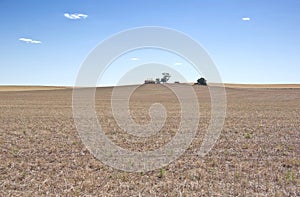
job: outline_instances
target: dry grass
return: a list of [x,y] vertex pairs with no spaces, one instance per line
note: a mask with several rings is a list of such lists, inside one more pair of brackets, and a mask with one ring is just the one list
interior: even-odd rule
[[0,86],[0,92],[8,92],[25,91],[29,91],[46,90],[54,90],[61,89],[65,89],[68,87],[56,86]]
[[[300,196],[300,100],[300,89],[252,89],[226,88],[228,101],[226,122],[220,138],[212,151],[202,161],[194,154],[199,147],[209,122],[210,110],[210,100],[207,88],[200,86],[194,86],[199,97],[201,113],[201,118],[198,135],[184,155],[164,168],[152,172],[142,173],[129,173],[116,170],[106,166],[91,155],[85,148],[78,136],[72,117],[72,89],[42,91],[0,92],[0,144],[1,148],[0,177],[0,196],[20,196],[61,195],[80,196],[84,195],[121,196],[187,196]],[[179,113],[178,102],[174,95],[161,86],[153,85],[142,86],[132,95],[131,104],[133,118],[138,122],[143,123],[148,122],[147,108],[154,102],[160,102],[166,106],[169,117],[163,130],[156,136],[147,139],[143,139],[131,136],[119,129],[112,118],[112,114],[110,110],[110,100],[111,88],[101,88],[97,89],[96,106],[99,119],[107,135],[117,144],[131,150],[141,151],[154,149],[169,141],[178,127]]]
[[259,88],[272,89],[276,88],[277,89],[296,88],[300,88],[300,84],[225,84],[224,83],[225,87],[232,88]]

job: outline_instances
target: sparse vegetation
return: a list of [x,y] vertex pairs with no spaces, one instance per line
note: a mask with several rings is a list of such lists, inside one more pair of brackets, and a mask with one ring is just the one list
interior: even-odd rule
[[166,174],[166,170],[163,168],[161,168],[159,172],[158,178],[163,178],[165,175]]
[[245,136],[246,139],[250,139],[251,138],[251,134],[250,133],[246,133]]
[[293,182],[295,180],[295,176],[293,172],[294,171],[288,170],[286,173],[285,177],[287,181],[289,181]]
[[[300,128],[300,89],[256,89],[226,88],[228,104],[226,121],[221,136],[209,154],[202,161],[197,154],[210,120],[210,97],[208,88],[201,86],[193,86],[199,98],[201,114],[197,136],[184,154],[166,167],[145,173],[131,173],[119,171],[107,166],[90,154],[81,142],[72,117],[72,91],[68,89],[58,90],[24,92],[0,92],[0,146],[1,150],[0,175],[0,196],[84,196],[88,195],[95,196],[166,196],[216,196],[299,196],[300,168],[299,152]],[[113,120],[110,104],[111,88],[98,88],[96,95],[96,109],[100,123],[108,138],[121,147],[136,151],[147,151],[154,150],[169,142],[175,134],[179,126],[180,120],[180,106],[173,92],[160,85],[146,85],[138,88],[131,98],[130,103],[133,119],[139,123],[148,123],[150,119],[148,112],[149,107],[155,102],[161,103],[167,108],[168,117],[162,131],[155,136],[145,139],[132,136],[120,129]]]

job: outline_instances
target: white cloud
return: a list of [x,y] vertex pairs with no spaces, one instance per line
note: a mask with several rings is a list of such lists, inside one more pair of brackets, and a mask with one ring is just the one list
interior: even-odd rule
[[30,38],[20,38],[19,40],[27,43],[38,44],[43,43],[41,41],[29,39]]
[[177,62],[173,65],[177,66],[178,65],[182,65],[182,63],[181,62]]
[[129,60],[136,61],[140,59],[136,57],[132,57],[133,58],[129,58],[131,59]]
[[249,21],[252,20],[248,17],[243,17],[242,20],[245,21]]
[[80,19],[84,19],[88,17],[88,15],[79,13],[69,14],[70,13],[66,13],[63,15],[67,18],[74,20]]

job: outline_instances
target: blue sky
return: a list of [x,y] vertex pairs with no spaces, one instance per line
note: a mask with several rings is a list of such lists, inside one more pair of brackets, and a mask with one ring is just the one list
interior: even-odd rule
[[[76,77],[82,63],[87,56],[100,42],[113,34],[123,30],[143,26],[159,26],[171,28],[185,33],[201,44],[205,48],[216,65],[224,82],[231,83],[299,83],[300,65],[300,0],[187,0],[105,0],[66,0],[28,0],[24,1],[10,0],[0,0],[0,18],[1,24],[0,37],[0,85],[74,85]],[[150,62],[152,58],[163,56],[163,62],[167,63],[183,75],[187,81],[196,81],[197,75],[190,66],[181,59],[155,51],[138,51],[127,55],[114,63],[110,72],[105,73],[99,84],[112,85],[116,83],[116,78],[121,77],[123,71],[130,68],[130,65],[142,64]],[[160,77],[160,72],[155,76],[148,77]],[[247,17],[251,20],[241,20]],[[75,13],[83,15],[70,15]],[[181,62],[180,66],[175,64]],[[74,17],[79,19],[69,19]],[[134,60],[130,58],[139,58]]]

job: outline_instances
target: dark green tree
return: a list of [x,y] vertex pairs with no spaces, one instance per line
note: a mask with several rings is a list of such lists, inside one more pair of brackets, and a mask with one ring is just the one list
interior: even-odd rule
[[205,85],[206,87],[207,83],[207,82],[205,78],[202,77],[198,79],[197,82],[199,85]]

